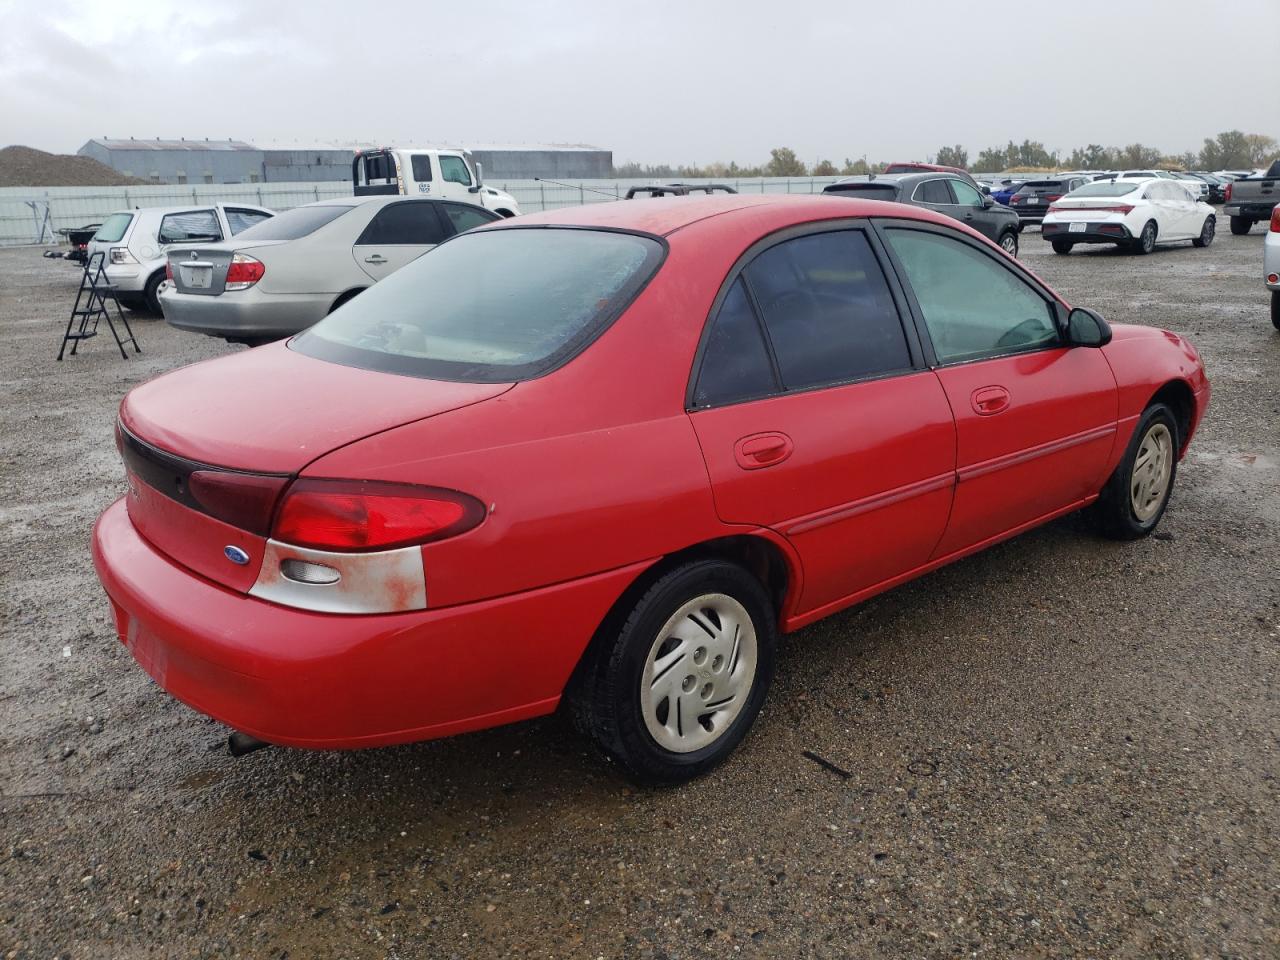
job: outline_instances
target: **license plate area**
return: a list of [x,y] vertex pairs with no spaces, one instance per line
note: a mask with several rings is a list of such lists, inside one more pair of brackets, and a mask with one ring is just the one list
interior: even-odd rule
[[211,286],[213,269],[211,265],[195,265],[182,267],[184,283],[192,289],[207,289]]
[[1082,222],[1074,222],[1069,224],[1068,231],[1074,233],[1085,232],[1087,224]]

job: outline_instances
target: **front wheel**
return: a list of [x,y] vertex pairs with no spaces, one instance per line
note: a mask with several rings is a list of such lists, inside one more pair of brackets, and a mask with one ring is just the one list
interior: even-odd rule
[[1215,217],[1209,216],[1205,220],[1199,237],[1193,239],[1193,246],[1201,248],[1209,246],[1213,241],[1216,228],[1216,222]]
[[1019,243],[1018,238],[1018,231],[1011,229],[1001,234],[999,241],[1000,247],[1010,256],[1014,258],[1018,256]]
[[569,695],[575,725],[641,783],[674,784],[694,778],[722,762],[743,739],[763,704],[773,673],[776,630],[774,607],[759,581],[746,570],[728,561],[704,560],[680,566],[658,579],[633,606],[618,629],[607,624],[586,654]]
[[1246,217],[1235,215],[1230,216],[1230,230],[1233,235],[1245,235],[1249,233],[1253,225],[1254,221]]
[[1055,239],[1051,241],[1052,250],[1057,254],[1066,255],[1070,253],[1073,248],[1074,244],[1069,241],[1061,239]]
[[1137,253],[1143,255],[1150,254],[1155,248],[1157,232],[1157,226],[1155,221],[1148,221],[1145,225],[1139,237],[1135,243],[1134,248]]
[[1154,530],[1165,512],[1175,481],[1179,447],[1178,426],[1170,408],[1161,402],[1149,406],[1139,421],[1123,458],[1103,489],[1094,509],[1102,533],[1111,539],[1132,540],[1147,536]]

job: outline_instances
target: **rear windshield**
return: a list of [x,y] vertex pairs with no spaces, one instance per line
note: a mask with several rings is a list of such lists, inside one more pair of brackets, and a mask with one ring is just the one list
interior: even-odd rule
[[1103,181],[1086,184],[1071,192],[1068,196],[1075,197],[1116,197],[1125,195],[1141,188],[1144,184],[1139,182],[1125,181]]
[[237,239],[261,241],[282,240],[294,240],[308,235],[353,209],[354,205],[338,204],[300,206],[286,211],[244,230],[237,235]]
[[1023,186],[1026,188],[1057,188],[1063,186],[1064,181],[1058,180],[1038,180],[1026,182]]
[[830,184],[824,189],[823,193],[845,195],[858,195],[868,199],[892,200],[896,198],[897,192],[897,184],[858,183],[842,184]]
[[122,239],[132,219],[133,215],[129,213],[117,213],[111,215],[103,222],[94,235],[93,240],[111,243]]
[[664,248],[656,239],[630,234],[571,228],[510,228],[463,234],[433,249],[355,298],[291,342],[293,349],[320,359],[380,371],[464,382],[509,382],[541,375],[580,351],[620,314],[658,268]]

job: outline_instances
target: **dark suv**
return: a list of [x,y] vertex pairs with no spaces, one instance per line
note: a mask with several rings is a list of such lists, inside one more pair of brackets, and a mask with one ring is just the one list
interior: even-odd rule
[[906,203],[929,208],[966,224],[1000,245],[1011,256],[1018,256],[1019,216],[1012,210],[983,195],[965,176],[941,172],[918,173],[853,177],[831,184],[824,188],[823,194]]
[[1027,181],[1010,197],[1010,206],[1016,213],[1022,223],[1038,223],[1042,221],[1050,204],[1079,187],[1092,181],[1089,177],[1081,176],[1065,177]]

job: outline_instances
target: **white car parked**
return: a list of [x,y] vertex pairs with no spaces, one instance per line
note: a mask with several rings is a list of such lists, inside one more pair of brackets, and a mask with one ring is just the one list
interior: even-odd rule
[[1271,319],[1276,328],[1280,331],[1280,205],[1272,211],[1269,230],[1264,241],[1264,269],[1265,282],[1271,293]]
[[1215,211],[1210,205],[1196,199],[1177,181],[1165,178],[1104,180],[1087,184],[1062,197],[1050,206],[1042,224],[1042,237],[1051,243],[1055,253],[1066,254],[1078,243],[1106,243],[1128,247],[1139,253],[1151,253],[1156,245],[1189,240],[1197,247],[1206,247],[1213,241],[1216,225]]
[[286,337],[307,328],[370,286],[455,234],[501,219],[499,214],[474,205],[436,199],[394,195],[355,197],[314,202],[287,211],[225,243],[174,247],[167,252],[170,283],[159,293],[165,319],[174,327],[252,346]]
[[147,309],[157,316],[162,312],[158,298],[159,287],[165,278],[167,248],[174,244],[210,243],[222,241],[274,216],[271,210],[255,206],[214,204],[199,206],[146,207],[116,212],[106,218],[89,243],[86,256],[103,252],[106,276],[116,289],[117,298],[122,305],[134,310]]

